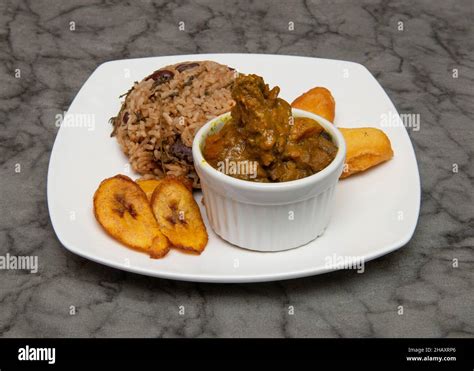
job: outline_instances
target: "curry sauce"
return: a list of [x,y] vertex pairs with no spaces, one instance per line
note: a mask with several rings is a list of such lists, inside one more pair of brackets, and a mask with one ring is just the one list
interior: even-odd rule
[[241,179],[262,182],[284,182],[303,178],[319,172],[330,164],[335,157],[338,149],[322,126],[314,120],[302,117],[293,117],[290,105],[284,100],[278,97],[280,89],[276,86],[271,90],[261,77],[256,75],[241,75],[235,80],[232,92],[232,97],[236,103],[231,112],[231,120],[225,124],[220,131],[207,137],[204,145],[203,154],[207,162],[215,168],[221,170],[223,164],[232,164],[234,169],[252,169],[256,171],[224,171],[229,175]]

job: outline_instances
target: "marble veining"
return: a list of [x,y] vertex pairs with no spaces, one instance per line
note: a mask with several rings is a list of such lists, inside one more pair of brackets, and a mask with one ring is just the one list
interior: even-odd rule
[[[0,203],[0,255],[38,255],[40,267],[37,274],[11,270],[0,271],[0,335],[4,337],[65,336],[90,337],[375,337],[470,337],[474,336],[473,131],[474,108],[473,103],[474,58],[473,7],[472,0],[424,1],[233,1],[136,1],[130,2],[87,0],[53,2],[44,0],[18,1],[0,1]],[[363,274],[347,271],[275,283],[222,285],[175,282],[131,274],[102,266],[69,253],[57,241],[49,220],[46,199],[46,178],[49,157],[56,133],[55,115],[65,111],[88,76],[102,62],[116,59],[209,52],[245,52],[301,55],[348,60],[364,64],[377,78],[401,113],[420,114],[420,131],[409,130],[418,161],[422,183],[422,204],[418,227],[407,247],[368,263]]]

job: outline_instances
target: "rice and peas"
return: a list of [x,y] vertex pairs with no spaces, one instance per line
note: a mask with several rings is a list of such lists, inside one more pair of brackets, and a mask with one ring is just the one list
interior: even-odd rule
[[234,103],[231,96],[231,89],[237,74],[232,68],[210,61],[180,63],[161,68],[133,86],[126,94],[120,112],[110,120],[113,125],[112,136],[116,136],[123,151],[129,158],[132,168],[146,179],[170,176],[189,178],[195,188],[200,188],[199,179],[194,169],[191,149],[194,136],[198,129],[211,119],[231,110]]

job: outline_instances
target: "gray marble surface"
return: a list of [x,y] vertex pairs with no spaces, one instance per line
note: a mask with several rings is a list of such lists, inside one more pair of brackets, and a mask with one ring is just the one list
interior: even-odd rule
[[[0,1],[0,203],[0,254],[39,256],[39,273],[0,270],[0,335],[6,337],[125,337],[470,337],[474,336],[473,125],[474,34],[472,0],[448,1],[261,1],[129,2],[85,0],[73,1]],[[421,131],[408,131],[416,150],[422,183],[422,205],[418,227],[407,247],[367,264],[365,274],[347,271],[275,283],[228,285],[184,283],[141,276],[105,267],[71,254],[57,241],[49,220],[46,199],[46,177],[50,153],[57,130],[53,117],[66,109],[91,72],[104,61],[126,58],[208,52],[250,52],[301,55],[350,60],[364,64],[378,79],[401,113],[420,114]],[[186,31],[178,31],[178,22],[185,21]],[[289,31],[287,22],[294,22],[295,30]],[[185,315],[179,315],[180,306],[185,306]],[[459,77],[453,78],[453,69],[457,69]],[[289,314],[289,306],[294,306],[294,315]],[[18,68],[22,76],[14,77]]]

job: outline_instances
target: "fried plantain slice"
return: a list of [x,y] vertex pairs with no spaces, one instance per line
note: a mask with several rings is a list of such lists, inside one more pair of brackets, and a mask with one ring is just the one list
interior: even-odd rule
[[131,179],[123,175],[117,175],[101,182],[95,193],[93,202],[94,208],[94,214],[98,222],[110,236],[129,247],[149,254],[151,258],[160,258],[164,256],[168,253],[170,246],[169,242],[165,236],[160,232],[158,225],[144,191]]
[[[136,182],[145,193],[149,201],[151,202],[151,198],[153,193],[156,188],[163,180],[163,179],[140,179],[136,181]],[[192,192],[193,188],[193,184],[192,180],[186,177],[182,176],[176,176],[170,175],[165,178],[166,179],[170,178],[178,180],[182,183]]]
[[340,178],[342,179],[366,170],[376,165],[389,160],[393,157],[393,152],[390,141],[386,134],[381,130],[369,127],[363,128],[339,128],[344,137],[346,144],[346,158],[343,172]]
[[335,101],[330,91],[323,87],[315,87],[306,92],[295,99],[291,104],[292,107],[304,110],[313,113],[322,117],[333,123],[335,115]]
[[177,179],[168,178],[163,180],[161,184],[156,188],[153,194],[151,203],[153,212],[155,216],[161,231],[175,247],[196,252],[200,254],[204,249],[208,240],[208,235],[200,213],[199,207],[194,199],[191,191]]
[[193,181],[189,178],[184,176],[180,176],[168,175],[167,178],[175,179],[179,181],[191,192],[193,191]]
[[162,179],[149,179],[143,180],[145,179],[140,179],[136,181],[136,182],[145,193],[149,201],[151,202],[151,198],[153,193],[156,188],[162,181]]

